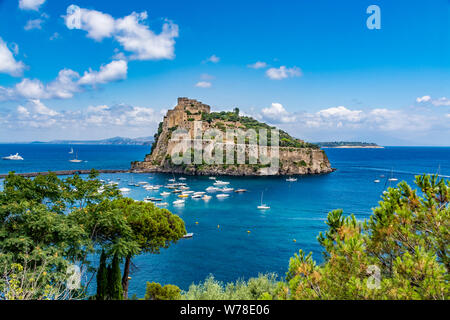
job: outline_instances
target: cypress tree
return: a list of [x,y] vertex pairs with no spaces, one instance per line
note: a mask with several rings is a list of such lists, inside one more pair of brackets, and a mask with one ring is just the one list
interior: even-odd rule
[[103,249],[100,258],[100,264],[97,273],[97,292],[96,299],[99,300],[103,300],[107,299],[108,291],[108,272],[106,264],[106,255]]
[[117,254],[114,254],[111,265],[109,269],[109,275],[108,279],[109,285],[109,298],[112,300],[123,300],[123,296],[122,279],[120,267],[120,262]]

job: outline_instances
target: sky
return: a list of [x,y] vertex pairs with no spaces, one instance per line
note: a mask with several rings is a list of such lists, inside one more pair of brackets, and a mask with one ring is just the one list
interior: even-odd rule
[[[210,105],[214,111],[231,110],[238,106],[242,113],[284,129],[293,136],[309,141],[364,141],[390,145],[450,146],[450,0],[416,1],[397,0],[375,1],[298,0],[158,1],[131,0],[123,1],[89,0],[0,0],[0,142],[46,141],[56,139],[101,139],[115,136],[134,137],[152,136],[167,110],[175,106],[178,97],[190,97]],[[375,11],[369,10],[373,4],[378,7]]]

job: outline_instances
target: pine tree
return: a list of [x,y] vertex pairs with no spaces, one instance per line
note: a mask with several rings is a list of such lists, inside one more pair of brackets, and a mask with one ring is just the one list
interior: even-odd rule
[[97,292],[96,299],[99,300],[103,300],[107,299],[108,289],[108,272],[106,264],[106,255],[103,249],[100,258],[100,263],[97,274]]

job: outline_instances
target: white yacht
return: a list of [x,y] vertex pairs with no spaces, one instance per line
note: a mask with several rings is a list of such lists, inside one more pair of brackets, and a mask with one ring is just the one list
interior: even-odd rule
[[179,199],[181,200],[177,200],[173,201],[173,204],[176,205],[184,205],[185,201],[186,200]]
[[215,197],[220,198],[225,198],[229,197],[229,194],[219,194]]
[[170,194],[170,192],[167,192],[165,191],[159,194],[162,196],[169,196]]
[[296,182],[297,180],[297,178],[290,177],[285,180],[288,182]]
[[4,160],[16,160],[14,161],[20,160],[24,160],[23,157],[21,157],[17,152],[15,155],[11,155],[6,157],[1,158]]

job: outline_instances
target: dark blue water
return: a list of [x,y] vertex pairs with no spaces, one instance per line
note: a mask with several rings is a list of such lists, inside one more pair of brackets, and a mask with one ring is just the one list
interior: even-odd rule
[[[359,220],[367,218],[380,199],[380,195],[385,187],[385,180],[392,175],[413,184],[414,174],[440,172],[441,176],[450,177],[450,148],[406,147],[390,147],[383,149],[325,149],[332,164],[338,170],[332,174],[299,178],[298,182],[289,183],[283,178],[256,178],[221,177],[234,188],[246,188],[250,192],[243,194],[231,194],[230,198],[220,200],[214,197],[207,204],[202,200],[187,199],[184,207],[174,207],[170,205],[168,209],[177,214],[185,221],[187,231],[195,233],[194,238],[181,240],[175,245],[157,255],[142,255],[132,260],[135,265],[129,291],[143,297],[146,281],[175,284],[186,290],[192,282],[202,281],[210,274],[223,281],[233,281],[240,277],[247,278],[266,272],[275,272],[284,277],[291,256],[299,250],[312,251],[315,259],[321,261],[321,249],[316,240],[318,233],[326,229],[325,220],[328,212],[341,207],[347,214],[354,213]],[[26,159],[23,163],[0,161],[0,173],[14,170],[18,172],[55,170],[73,168],[128,168],[131,161],[143,158],[148,151],[149,147],[133,146],[76,146],[79,158],[89,162],[80,164],[67,163],[69,146],[53,145],[0,145],[0,156],[18,152]],[[159,196],[160,191],[147,191],[142,188],[129,187],[126,183],[133,178],[133,182],[148,181],[153,184],[164,184],[173,176],[160,174],[103,174],[101,178],[115,180],[120,177],[120,187],[133,188],[129,196],[140,200],[149,195]],[[202,191],[213,183],[207,177],[186,177],[191,190]],[[262,213],[258,208],[263,190],[265,203],[272,208]],[[166,201],[171,203],[177,197],[171,194]],[[381,183],[375,184],[373,179],[380,179]]]

